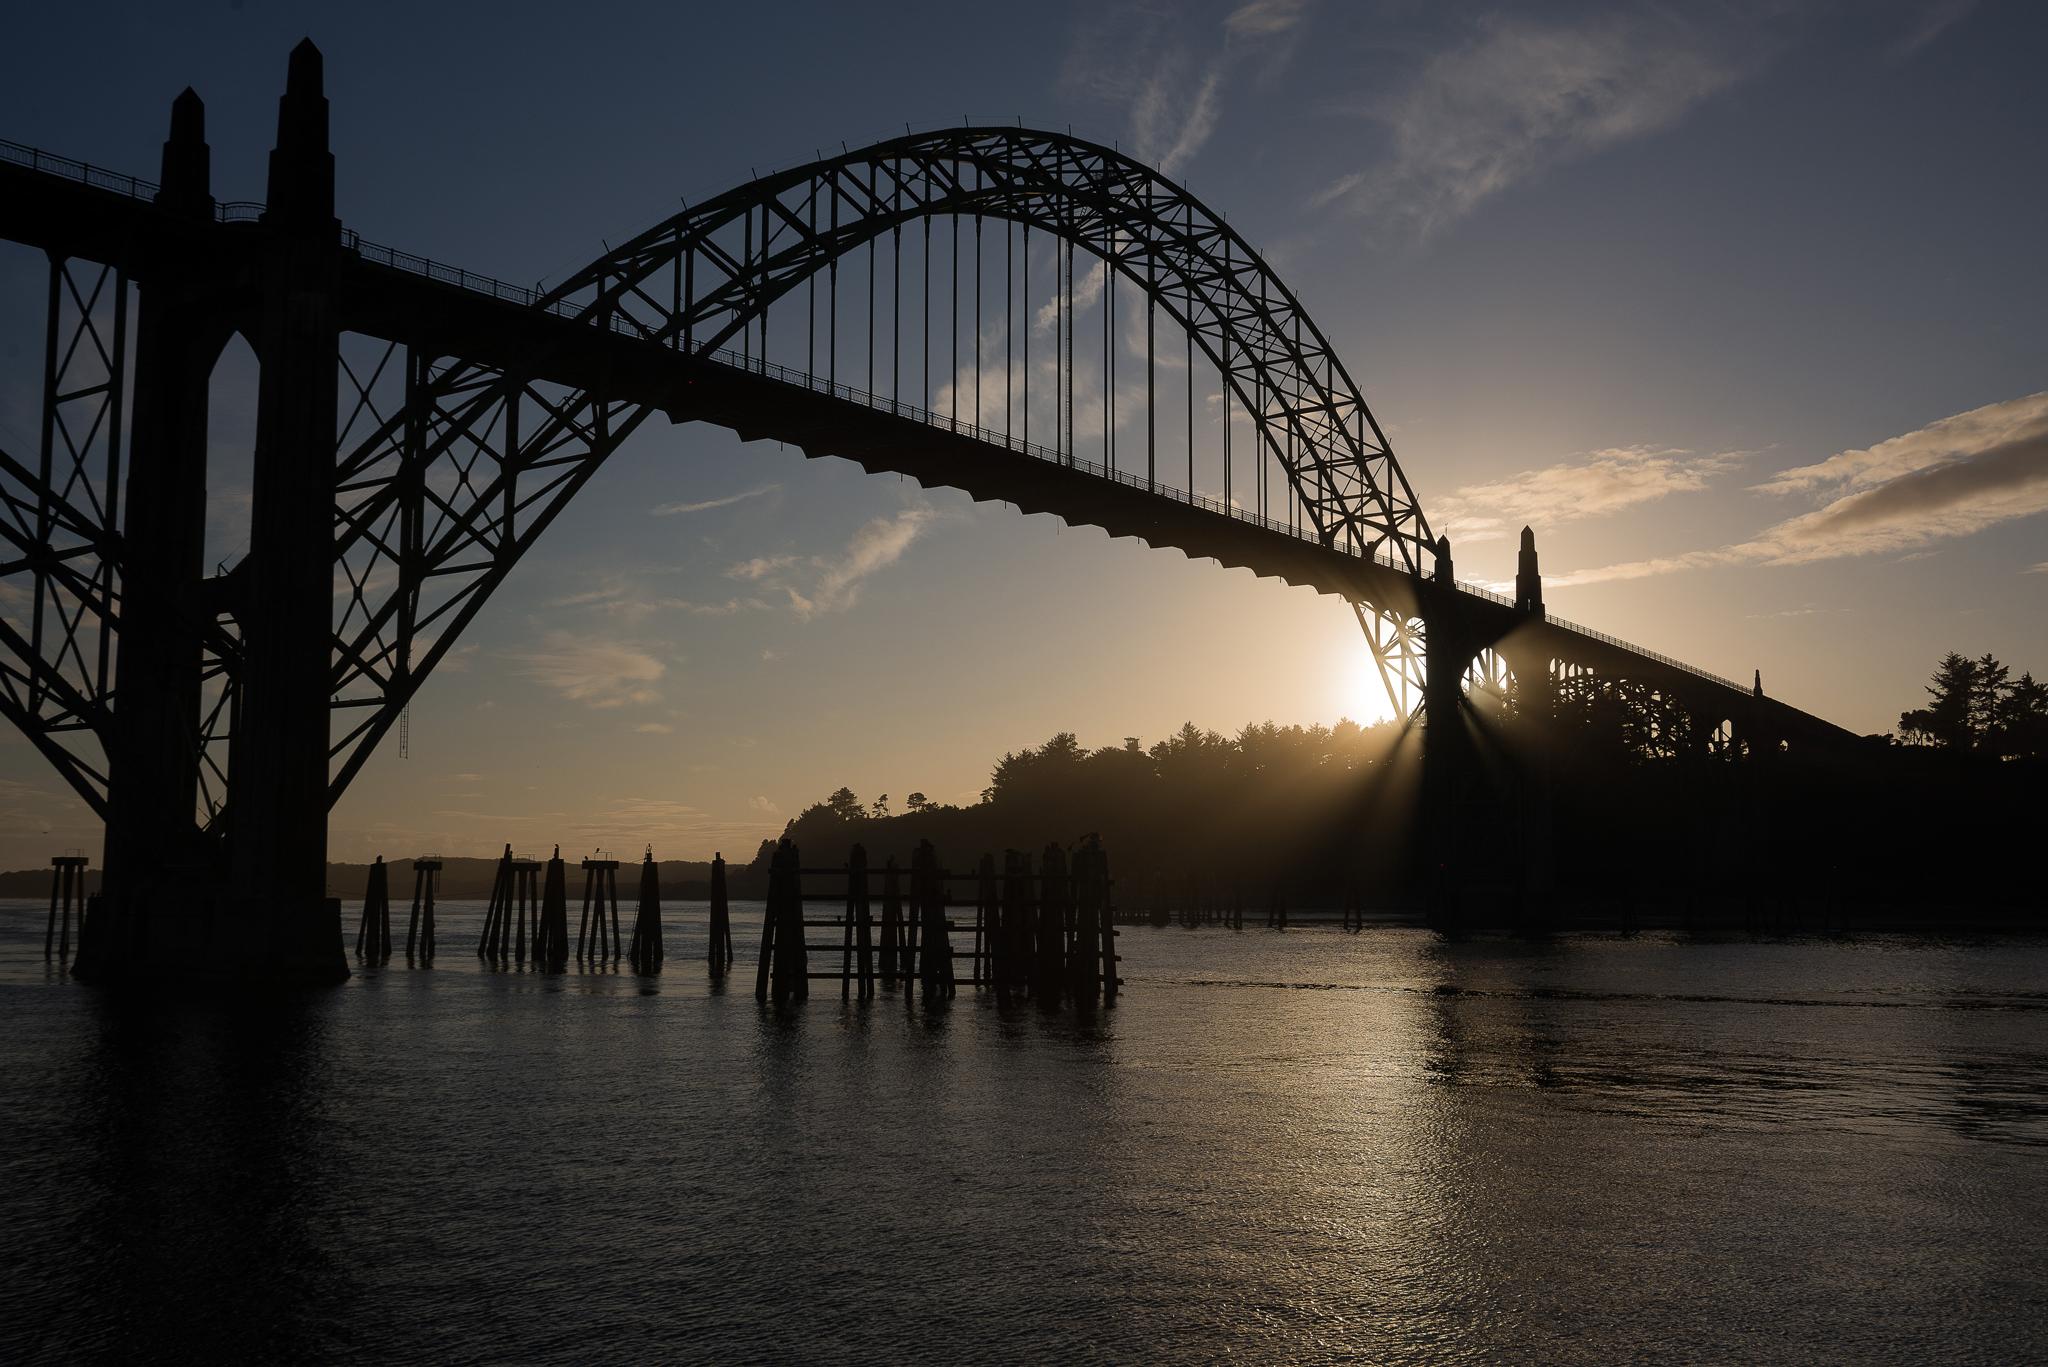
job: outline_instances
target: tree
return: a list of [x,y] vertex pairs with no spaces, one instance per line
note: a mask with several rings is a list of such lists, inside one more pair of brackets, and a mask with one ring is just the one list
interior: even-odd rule
[[2009,688],[2000,702],[1997,729],[2005,754],[2011,758],[2036,760],[2048,758],[2048,686],[2036,681],[2030,672],[2022,674]]
[[932,805],[923,792],[911,792],[906,799],[906,811],[910,814],[920,814]]
[[887,819],[890,815],[888,794],[879,795],[871,809],[871,815],[878,819]]
[[1999,733],[2002,720],[2002,703],[2009,686],[2009,670],[1987,652],[1975,662],[1976,671],[1970,691],[1969,712],[1972,737],[1975,747],[1996,755],[2004,752]]
[[860,820],[866,814],[858,798],[849,788],[842,786],[830,795],[825,805],[832,814],[842,821],[850,822]]
[[1977,695],[1979,663],[1951,651],[1940,663],[1927,690],[1933,701],[1926,707],[1901,713],[1900,726],[1910,743],[1935,745],[1947,749],[1966,750],[1972,748],[1976,735],[1973,725],[1973,708]]

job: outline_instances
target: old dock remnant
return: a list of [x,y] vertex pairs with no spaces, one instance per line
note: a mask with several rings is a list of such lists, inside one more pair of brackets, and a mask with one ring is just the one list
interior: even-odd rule
[[[866,850],[856,844],[843,867],[802,867],[797,849],[784,839],[773,854],[756,981],[756,999],[783,1004],[803,1000],[811,979],[839,980],[842,1000],[866,999],[901,986],[908,1002],[914,986],[926,1002],[953,998],[961,986],[993,991],[1001,1005],[1031,1000],[1044,1009],[1115,1001],[1119,984],[1107,858],[1092,835],[1071,851],[1051,846],[1034,872],[1030,855],[1008,850],[1000,877],[992,855],[982,855],[972,872],[955,874],[941,867],[931,843],[921,841],[912,858],[906,893],[893,857],[883,865],[878,924]],[[836,933],[831,941],[811,944],[804,933],[818,928]],[[830,903],[837,915],[811,918],[804,907]],[[965,949],[953,948],[954,932],[972,933]],[[831,880],[834,886],[807,890],[805,880]],[[831,966],[812,969],[813,950]],[[956,898],[951,888],[965,884],[970,895]],[[972,922],[954,919],[972,907]]]
[[643,974],[660,973],[664,956],[658,869],[652,857],[651,843],[645,850],[641,867],[635,923],[627,958],[634,971]]
[[534,946],[534,965],[539,972],[566,972],[569,951],[566,927],[565,867],[557,844],[546,866],[540,911]]
[[[616,874],[619,861],[603,857],[601,852],[583,860],[582,867],[585,873],[582,914],[577,945],[578,963],[594,967],[602,963],[617,963],[621,953]],[[606,918],[607,903],[610,912],[608,925]]]
[[391,935],[388,884],[388,870],[383,858],[379,854],[369,870],[362,911],[355,947],[357,957],[369,963],[383,964],[391,957]]
[[723,980],[734,962],[733,942],[731,931],[726,864],[720,852],[715,852],[710,879],[709,934],[707,954],[712,980]]
[[406,954],[408,963],[415,962],[416,950],[422,966],[431,966],[435,952],[435,903],[436,883],[443,866],[441,858],[436,854],[414,859],[415,884],[408,932]]
[[71,954],[73,917],[75,912],[79,925],[79,935],[83,938],[86,901],[84,886],[87,857],[83,855],[61,855],[52,858],[53,873],[48,924],[43,957],[46,962],[68,960]]

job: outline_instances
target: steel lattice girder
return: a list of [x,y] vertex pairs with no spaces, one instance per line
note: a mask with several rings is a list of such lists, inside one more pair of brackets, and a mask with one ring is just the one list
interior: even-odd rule
[[111,732],[112,671],[121,592],[117,549],[127,342],[128,279],[114,267],[51,256],[49,271],[39,446],[34,467],[0,450],[0,712],[15,722],[97,815],[106,813],[106,759]]

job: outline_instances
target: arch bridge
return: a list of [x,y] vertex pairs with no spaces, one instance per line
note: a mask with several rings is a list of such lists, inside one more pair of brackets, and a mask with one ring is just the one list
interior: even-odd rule
[[[293,51],[264,204],[216,201],[198,96],[179,97],[155,184],[0,143],[0,237],[48,255],[37,449],[0,452],[0,707],[106,823],[104,908],[80,971],[114,977],[165,960],[180,919],[203,914],[253,973],[341,974],[339,921],[323,898],[326,812],[499,584],[611,452],[651,418],[706,423],[1058,517],[1344,597],[1354,608],[1397,713],[1423,723],[1427,804],[1453,804],[1484,702],[1533,725],[1588,697],[1617,702],[1664,752],[1844,745],[1848,733],[1728,680],[1546,615],[1528,533],[1514,597],[1461,583],[1358,386],[1295,294],[1239,234],[1179,185],[1110,147],[1019,126],[918,132],[771,173],[672,215],[548,290],[511,285],[363,241],[337,221],[320,53],[308,42]],[[208,383],[223,348],[239,334],[261,363],[249,553],[214,573],[204,565]]]

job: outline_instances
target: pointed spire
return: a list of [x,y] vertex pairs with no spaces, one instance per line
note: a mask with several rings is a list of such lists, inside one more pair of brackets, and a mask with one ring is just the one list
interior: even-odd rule
[[211,217],[214,203],[210,192],[210,150],[205,138],[204,102],[188,85],[173,102],[169,138],[163,143],[159,192],[155,203],[184,215]]
[[1454,570],[1449,536],[1445,534],[1438,539],[1435,546],[1435,555],[1434,578],[1439,583],[1448,585],[1454,583]]
[[265,220],[280,228],[318,234],[332,233],[336,227],[334,216],[334,160],[329,147],[329,109],[323,90],[324,59],[309,37],[295,47],[290,55],[286,90],[280,101],[277,143],[270,156],[268,200]]
[[1515,589],[1517,611],[1540,618],[1545,615],[1540,573],[1532,528],[1525,525],[1521,533]]
[[309,36],[293,47],[288,59],[287,95],[319,97],[322,93],[324,70],[324,58]]
[[1760,698],[1764,697],[1764,692],[1761,683],[1761,676],[1760,669],[1755,671],[1753,689],[1753,697]]

